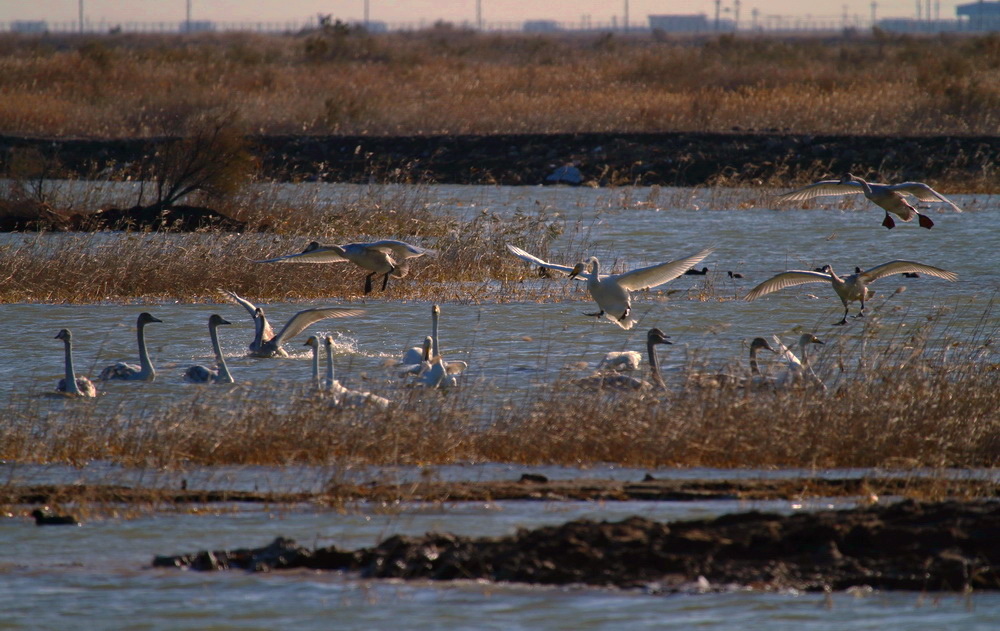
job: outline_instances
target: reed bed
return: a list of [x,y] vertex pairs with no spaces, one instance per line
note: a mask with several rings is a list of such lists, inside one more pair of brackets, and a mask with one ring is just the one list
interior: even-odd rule
[[106,412],[83,401],[71,401],[54,415],[39,398],[13,400],[0,424],[0,459],[22,462],[77,464],[96,460],[134,467],[181,468],[194,465],[366,465],[500,462],[578,466],[602,462],[638,467],[797,468],[980,468],[1000,465],[1000,374],[991,345],[1000,332],[985,313],[982,327],[960,344],[951,341],[947,325],[903,332],[879,343],[875,331],[833,342],[834,350],[814,367],[827,387],[701,387],[688,378],[697,367],[670,377],[667,392],[590,392],[573,385],[530,388],[510,397],[483,396],[490,385],[472,383],[451,392],[387,386],[381,391],[395,402],[386,410],[333,408],[328,399],[308,391],[275,384],[201,390],[159,409]]
[[729,35],[692,39],[655,35],[489,35],[442,27],[414,33],[374,35],[339,27],[285,36],[239,34],[72,36],[0,35],[0,133],[107,138],[169,135],[195,113],[218,107],[234,108],[252,132],[268,134],[487,134],[536,132],[781,130],[799,133],[903,134],[996,134],[1000,120],[1000,37],[946,35],[922,37],[875,32],[872,36],[791,38]]

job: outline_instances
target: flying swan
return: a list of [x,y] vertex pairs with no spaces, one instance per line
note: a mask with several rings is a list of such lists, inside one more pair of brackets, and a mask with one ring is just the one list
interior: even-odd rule
[[861,178],[846,172],[839,180],[821,180],[797,190],[777,196],[776,200],[780,202],[804,201],[823,196],[862,194],[886,212],[882,225],[889,229],[896,227],[890,213],[894,214],[904,221],[911,221],[916,215],[920,226],[929,229],[935,224],[929,217],[920,213],[906,200],[905,196],[910,195],[923,202],[937,202],[949,204],[956,212],[962,212],[958,206],[926,184],[919,182],[905,182],[893,185],[867,182]]
[[866,286],[873,281],[893,275],[909,272],[942,278],[949,281],[956,281],[957,274],[932,266],[916,262],[901,260],[894,260],[842,278],[835,273],[830,265],[823,266],[820,271],[792,270],[780,273],[756,286],[744,297],[748,301],[752,301],[759,297],[787,287],[814,282],[829,282],[840,299],[845,309],[843,320],[834,324],[839,325],[847,325],[848,304],[858,300],[862,306],[856,317],[863,317],[865,302],[871,294]]
[[138,366],[121,362],[105,367],[98,377],[101,381],[112,380],[143,381],[153,382],[156,374],[148,354],[144,333],[145,326],[150,323],[163,323],[148,312],[141,312],[138,317],[136,326],[140,365]]
[[516,256],[534,265],[564,273],[570,277],[586,281],[590,293],[600,309],[597,313],[588,313],[584,315],[598,317],[603,316],[627,330],[631,328],[637,321],[632,315],[629,291],[653,288],[683,275],[685,271],[696,265],[713,252],[713,248],[708,248],[688,257],[652,266],[632,270],[621,274],[607,275],[600,275],[600,265],[597,257],[591,256],[588,260],[573,267],[546,262],[510,244],[506,244],[507,249]]
[[369,294],[372,290],[372,278],[377,275],[382,275],[382,291],[386,289],[389,277],[402,278],[408,273],[408,259],[415,258],[428,254],[433,255],[435,251],[393,240],[383,240],[370,243],[350,243],[342,245],[321,245],[313,240],[302,252],[253,262],[260,263],[287,262],[310,263],[332,263],[349,261],[370,272],[365,278],[364,293]]

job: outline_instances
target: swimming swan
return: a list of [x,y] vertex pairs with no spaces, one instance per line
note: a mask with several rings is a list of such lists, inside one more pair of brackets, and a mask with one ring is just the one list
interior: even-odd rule
[[217,365],[216,369],[209,368],[199,365],[189,367],[185,373],[185,379],[195,383],[235,383],[229,371],[220,347],[217,330],[218,326],[232,324],[216,314],[212,314],[209,319],[209,330]]
[[648,358],[650,369],[650,382],[630,376],[619,374],[596,374],[571,381],[576,385],[587,389],[598,390],[607,389],[630,390],[637,390],[653,388],[666,389],[666,385],[660,375],[658,362],[655,350],[655,346],[659,344],[672,344],[658,327],[648,330],[646,342]]
[[[432,330],[430,338],[433,345],[431,351],[432,355],[436,356],[440,354],[439,347],[439,325],[441,310],[437,303],[432,306]],[[425,353],[422,346],[417,346],[407,349],[398,365],[406,367],[411,367],[420,364],[425,358]],[[452,361],[446,363],[449,374],[461,374],[467,367],[467,363],[463,361]]]
[[349,408],[371,405],[383,409],[387,408],[391,402],[386,398],[369,392],[349,389],[340,384],[334,377],[334,363],[332,350],[334,343],[332,336],[326,336],[324,341],[327,359],[326,387],[334,396],[337,403],[340,407]]
[[749,363],[750,375],[738,375],[725,372],[711,373],[695,373],[689,374],[688,379],[689,384],[700,387],[725,387],[729,386],[740,387],[773,385],[772,380],[764,375],[759,368],[757,355],[760,350],[767,350],[774,353],[778,352],[762,337],[755,337],[751,342],[749,349]]
[[910,195],[923,202],[942,202],[948,204],[957,212],[962,212],[958,206],[926,184],[919,182],[906,182],[892,185],[876,183],[869,183],[859,177],[846,173],[838,180],[822,180],[797,190],[777,196],[776,200],[780,202],[793,201],[804,201],[821,196],[846,195],[863,193],[865,197],[886,211],[882,225],[891,230],[896,225],[889,213],[897,215],[904,221],[911,221],[915,215],[920,226],[929,229],[935,224],[929,217],[920,213],[906,200],[905,196]]
[[349,261],[370,272],[365,279],[364,294],[372,292],[372,278],[376,275],[382,275],[382,291],[386,289],[389,277],[402,278],[408,273],[408,259],[415,258],[428,254],[433,255],[435,251],[393,240],[382,240],[370,243],[350,243],[342,245],[321,245],[317,242],[311,242],[303,252],[275,257],[270,259],[253,261],[257,263],[288,262],[309,263],[331,263]]
[[156,375],[155,370],[150,360],[145,340],[144,331],[145,326],[150,323],[163,323],[147,312],[141,312],[138,317],[136,328],[140,362],[140,366],[119,362],[104,368],[98,378],[102,380],[154,381]]
[[823,266],[821,272],[800,270],[792,270],[780,273],[756,286],[744,297],[749,302],[759,297],[787,287],[814,282],[830,282],[845,308],[844,317],[837,325],[843,325],[847,323],[848,306],[850,302],[861,301],[861,311],[854,317],[864,317],[864,302],[871,294],[866,285],[878,279],[906,272],[914,272],[951,281],[957,280],[957,274],[935,267],[916,262],[901,260],[894,260],[842,278],[837,276],[830,265]]
[[95,386],[87,377],[77,377],[75,374],[72,353],[72,337],[71,332],[67,329],[62,329],[54,338],[63,340],[65,348],[65,377],[59,380],[56,390],[68,396],[87,397],[96,397],[97,391]]
[[771,336],[777,348],[775,352],[783,357],[786,363],[786,367],[775,379],[775,385],[779,387],[792,387],[807,384],[814,385],[826,391],[826,387],[809,365],[807,352],[808,344],[826,344],[812,333],[803,333],[799,338],[798,342],[801,359],[792,352],[780,339],[777,335]]
[[636,269],[620,274],[601,276],[599,260],[593,255],[585,262],[572,267],[550,263],[542,260],[510,244],[506,244],[507,249],[516,256],[535,265],[562,272],[572,278],[578,278],[587,282],[588,290],[600,309],[598,313],[588,313],[584,315],[599,317],[603,316],[627,330],[631,328],[638,321],[632,316],[629,291],[633,291],[655,287],[681,276],[687,270],[696,265],[713,252],[713,248],[708,248],[688,257],[652,266]]

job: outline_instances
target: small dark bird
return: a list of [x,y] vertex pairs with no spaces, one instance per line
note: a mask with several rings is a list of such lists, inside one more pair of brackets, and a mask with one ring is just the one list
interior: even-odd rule
[[46,514],[42,509],[34,509],[31,514],[35,519],[36,526],[55,525],[79,525],[79,523],[72,515],[52,515]]
[[685,275],[706,275],[709,270],[707,267],[703,267],[700,271],[692,268],[684,272]]
[[744,278],[743,274],[742,274],[738,272],[728,271],[727,273],[729,277],[729,278],[736,279],[740,279]]
[[919,273],[913,272],[906,272],[901,275],[905,277],[906,278],[920,278]]

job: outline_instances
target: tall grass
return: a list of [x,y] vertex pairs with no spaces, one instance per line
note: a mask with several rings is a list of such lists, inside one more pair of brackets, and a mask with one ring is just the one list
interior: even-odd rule
[[726,36],[696,39],[606,35],[488,35],[440,28],[416,33],[376,35],[338,29],[284,36],[235,34],[30,37],[4,34],[0,42],[0,133],[103,137],[155,136],[177,132],[178,123],[207,108],[232,108],[253,132],[272,134],[427,134],[613,131],[727,131],[734,128],[812,133],[903,134],[996,134],[1000,120],[1000,36],[900,36],[885,34],[852,38]]
[[991,467],[1000,466],[1000,371],[992,360],[990,345],[999,331],[986,313],[983,327],[960,347],[947,342],[947,332],[898,335],[886,345],[865,337],[830,354],[833,359],[816,367],[828,389],[755,387],[694,388],[684,375],[673,378],[666,392],[588,392],[577,387],[542,386],[500,399],[486,396],[478,383],[448,393],[388,386],[381,391],[396,402],[387,410],[331,408],[328,401],[311,393],[276,384],[192,394],[160,409],[101,412],[96,406],[72,405],[65,414],[47,415],[38,399],[14,399],[0,423],[0,460],[76,463],[98,460],[130,466],[178,468],[190,465],[274,465],[431,464],[493,462],[578,466],[606,462],[638,467],[848,468]]

